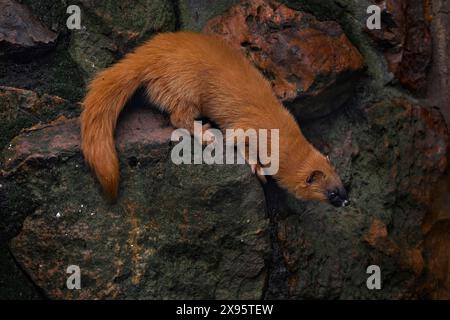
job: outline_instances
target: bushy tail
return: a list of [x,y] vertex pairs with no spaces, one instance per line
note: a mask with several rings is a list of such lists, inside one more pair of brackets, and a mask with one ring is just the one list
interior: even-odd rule
[[89,87],[89,91],[84,101],[84,110],[81,116],[81,124],[82,150],[86,161],[94,170],[105,192],[113,199],[117,198],[119,179],[119,163],[115,147],[114,138],[114,132],[119,115],[128,100],[143,82],[142,66],[136,66],[137,61],[133,57],[133,53],[118,63],[98,74]]

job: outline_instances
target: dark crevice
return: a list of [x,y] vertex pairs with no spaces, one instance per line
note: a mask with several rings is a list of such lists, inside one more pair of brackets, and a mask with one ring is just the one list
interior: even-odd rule
[[173,8],[175,15],[176,20],[175,23],[175,30],[180,30],[181,28],[181,22],[180,7],[179,0],[171,0]]
[[281,247],[277,237],[278,231],[278,223],[280,215],[280,210],[284,201],[283,193],[274,180],[269,178],[267,183],[263,185],[264,192],[266,203],[266,209],[269,220],[269,233],[272,253],[268,265],[268,274],[263,294],[263,299],[284,299],[288,298],[288,280],[290,273],[287,269],[284,261]]

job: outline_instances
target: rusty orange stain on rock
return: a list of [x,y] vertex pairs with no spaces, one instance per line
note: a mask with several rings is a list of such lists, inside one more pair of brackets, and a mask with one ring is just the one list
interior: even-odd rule
[[375,219],[374,218],[368,232],[365,236],[364,238],[370,245],[375,247],[379,239],[386,239],[388,235],[387,227],[386,226],[381,220]]
[[415,274],[419,276],[422,272],[424,268],[424,260],[422,254],[422,249],[420,248],[411,248],[413,249],[408,249],[402,250],[402,253],[400,259],[400,265],[403,269],[410,270]]
[[393,240],[388,237],[388,232],[387,227],[384,222],[378,219],[374,219],[371,224],[368,231],[363,238],[370,246],[380,251],[389,256],[397,256],[399,253],[399,247]]
[[298,286],[299,281],[299,277],[297,274],[293,274],[288,277],[288,291],[289,295],[293,295],[293,294],[296,290]]
[[309,14],[293,10],[278,2],[270,0],[257,0],[253,1],[244,1],[234,6],[226,13],[210,20],[204,28],[204,32],[219,35],[234,47],[244,52],[271,82],[275,93],[283,101],[292,101],[301,96],[316,96],[329,87],[336,83],[336,78],[341,74],[361,70],[364,66],[363,59],[360,53],[350,42],[338,24],[332,21],[319,21]]
[[412,248],[400,246],[388,237],[388,231],[385,223],[378,219],[374,219],[371,224],[368,232],[365,234],[364,239],[370,246],[386,254],[386,255],[395,257],[401,269],[409,270],[418,275],[422,273],[424,266],[424,260],[422,254],[422,250],[420,247]]
[[427,73],[432,57],[432,40],[429,23],[432,19],[432,9],[430,0],[419,1],[397,0],[383,0],[378,4],[384,9],[384,13],[392,23],[388,24],[383,24],[381,29],[366,30],[380,45],[383,49],[385,57],[387,61],[389,70],[399,81],[403,85],[409,89],[419,91],[426,89],[427,79]]
[[135,212],[140,210],[136,209],[135,205],[127,201],[124,205],[125,210],[131,227],[129,233],[129,237],[127,243],[130,246],[132,263],[132,272],[133,272],[131,280],[134,285],[138,285],[141,279],[143,272],[144,268],[142,265],[142,254],[141,249],[138,243],[139,232],[140,228],[140,221],[137,217]]
[[178,225],[178,227],[180,230],[180,236],[182,241],[188,241],[189,239],[189,231],[190,227],[189,218],[189,210],[186,208],[184,208],[182,212],[182,214],[183,222]]

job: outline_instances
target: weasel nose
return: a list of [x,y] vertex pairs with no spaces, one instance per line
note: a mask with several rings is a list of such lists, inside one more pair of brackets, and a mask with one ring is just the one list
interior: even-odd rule
[[342,206],[345,207],[349,205],[350,203],[350,201],[349,200],[345,200],[342,202]]

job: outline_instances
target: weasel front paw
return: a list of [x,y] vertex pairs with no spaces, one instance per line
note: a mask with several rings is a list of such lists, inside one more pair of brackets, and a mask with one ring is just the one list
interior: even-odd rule
[[256,175],[259,180],[263,183],[267,183],[267,180],[264,174],[264,169],[259,163],[257,164],[250,164],[251,169],[252,173]]

